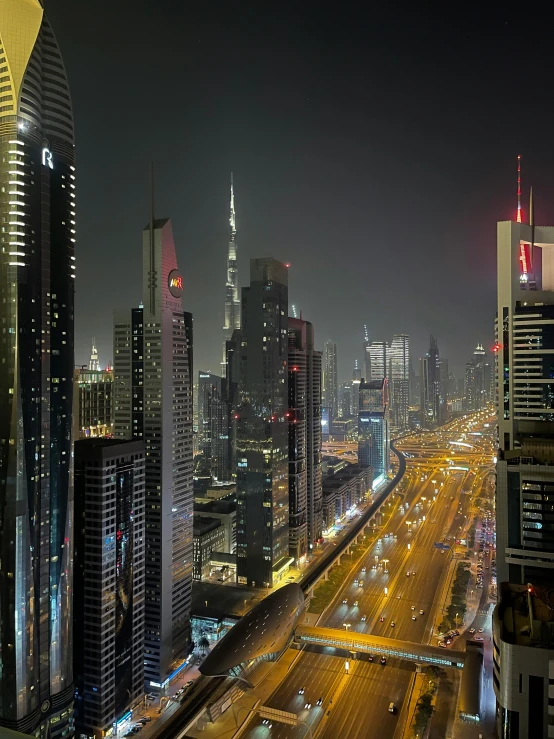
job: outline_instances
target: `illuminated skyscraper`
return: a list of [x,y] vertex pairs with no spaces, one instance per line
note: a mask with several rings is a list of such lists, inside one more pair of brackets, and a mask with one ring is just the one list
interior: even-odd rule
[[554,620],[551,601],[554,582],[554,227],[506,221],[497,224],[497,314],[498,460],[496,472],[496,553],[498,580],[498,603],[493,613],[493,685],[497,701],[495,735],[501,739],[541,739],[552,733],[551,701],[554,657]]
[[100,367],[97,347],[96,347],[95,343],[95,339],[93,339],[92,344],[91,354],[88,369],[91,371],[99,371]]
[[292,560],[289,554],[288,431],[287,365],[288,349],[288,274],[285,265],[273,259],[251,259],[250,286],[242,289],[242,329],[235,334],[239,351],[238,404],[235,409],[236,423],[237,501],[237,583],[253,587],[272,587],[282,579]]
[[408,427],[410,373],[410,351],[409,336],[403,334],[394,336],[388,351],[388,376],[391,395],[390,409],[391,423],[396,429],[402,430]]
[[182,307],[183,279],[178,267],[170,219],[152,219],[143,232],[143,305],[139,308],[116,312],[114,318],[114,435],[118,438],[145,440],[145,542],[145,641],[144,664],[145,680],[153,687],[164,686],[175,659],[183,655],[188,646],[192,577],[193,516],[192,394],[191,390],[192,318]]
[[230,208],[229,223],[229,237],[227,267],[227,274],[225,298],[225,316],[223,346],[223,357],[221,365],[222,369],[222,377],[226,378],[227,349],[226,342],[232,339],[233,331],[240,328],[240,303],[238,281],[238,266],[236,236],[236,225],[233,175],[231,174]]
[[386,378],[379,380],[374,380],[367,382],[361,381],[359,395],[358,434],[358,462],[360,466],[371,466],[373,470],[373,479],[380,481],[389,470],[390,439],[389,434],[389,405],[388,382]]
[[323,362],[323,406],[329,411],[329,424],[332,425],[333,420],[338,417],[339,413],[338,400],[338,371],[337,346],[335,342],[329,340],[325,342]]
[[314,330],[312,324],[301,319],[289,318],[288,329],[289,344],[288,361],[289,482],[289,552],[296,561],[313,549],[322,535],[322,467],[321,442],[322,438],[321,407],[322,354],[314,349]]
[[72,422],[74,355],[75,202],[74,131],[71,99],[63,61],[52,29],[39,0],[1,0],[0,5],[0,179],[0,206],[2,223],[0,259],[0,663],[0,726],[43,736],[60,737],[73,732],[72,616],[73,488],[72,449]]

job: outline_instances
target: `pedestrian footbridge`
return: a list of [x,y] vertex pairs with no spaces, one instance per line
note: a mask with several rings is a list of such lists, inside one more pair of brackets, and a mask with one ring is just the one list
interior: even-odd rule
[[467,656],[467,652],[461,652],[428,645],[414,643],[362,633],[322,627],[302,625],[298,624],[295,631],[296,642],[313,644],[321,646],[345,649],[350,651],[363,652],[390,657],[394,657],[421,664],[430,664],[445,667],[464,668]]

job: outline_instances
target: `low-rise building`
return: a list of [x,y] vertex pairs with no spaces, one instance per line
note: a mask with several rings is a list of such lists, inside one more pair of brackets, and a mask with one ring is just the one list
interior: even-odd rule
[[194,515],[193,540],[193,579],[200,580],[209,576],[210,572],[210,559],[212,552],[217,552],[222,551],[225,543],[225,529],[220,520]]
[[337,520],[341,519],[347,512],[351,508],[367,498],[372,489],[373,471],[371,467],[361,467],[357,465],[351,465],[334,474],[326,476],[323,480],[323,524],[324,530],[329,530]]
[[231,554],[236,553],[236,499],[231,499],[212,500],[204,503],[195,503],[194,508],[194,513],[204,519],[213,519],[219,521],[224,530],[224,540],[223,547],[216,551]]

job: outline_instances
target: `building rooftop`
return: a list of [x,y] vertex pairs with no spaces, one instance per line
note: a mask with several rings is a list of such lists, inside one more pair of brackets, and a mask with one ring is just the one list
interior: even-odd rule
[[194,515],[193,530],[193,534],[195,537],[202,536],[222,526],[221,521],[218,519],[211,518]]
[[506,642],[523,646],[554,649],[554,591],[550,588],[537,586],[533,584],[521,585],[501,583],[501,598],[498,608],[498,615],[502,625],[502,639]]
[[210,513],[229,514],[236,511],[236,501],[233,497],[232,499],[225,498],[223,499],[217,499],[206,502],[199,503],[195,502],[194,505],[194,512],[196,513],[209,515]]
[[261,589],[243,588],[239,586],[197,581],[192,584],[192,598],[191,613],[193,617],[221,619],[225,617],[239,618],[245,615],[249,611],[267,595],[267,590]]

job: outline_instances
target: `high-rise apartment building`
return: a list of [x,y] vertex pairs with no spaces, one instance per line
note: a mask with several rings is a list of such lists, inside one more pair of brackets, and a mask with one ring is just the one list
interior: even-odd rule
[[113,435],[113,369],[99,370],[88,370],[84,368],[76,368],[74,374],[74,380],[75,400],[74,405],[75,411],[74,416],[75,438],[108,437]]
[[238,401],[233,414],[236,418],[237,506],[237,583],[255,587],[272,587],[283,578],[292,560],[289,555],[288,431],[287,363],[288,349],[288,275],[286,266],[272,258],[250,260],[250,286],[242,289],[242,329],[234,333],[239,354],[233,360],[238,362]]
[[498,434],[499,446],[496,485],[498,603],[493,614],[493,685],[497,700],[496,735],[501,739],[542,739],[554,735],[552,723],[554,644],[554,620],[552,606],[554,581],[554,228],[502,221],[498,226],[497,381],[498,391]]
[[358,465],[365,467],[372,466],[374,481],[379,481],[387,474],[389,467],[390,442],[389,431],[389,403],[388,382],[385,377],[380,380],[362,381],[360,385],[359,400],[358,429]]
[[314,332],[312,324],[304,320],[288,317],[288,411],[289,435],[288,443],[289,453],[289,549],[291,557],[297,560],[309,553],[322,537],[322,465],[321,443],[322,437],[321,414],[321,396],[322,354],[314,349]]
[[144,440],[146,457],[145,470],[146,489],[145,620],[145,682],[152,687],[164,687],[174,660],[183,655],[188,645],[192,579],[193,489],[191,358],[192,317],[182,309],[183,281],[177,262],[170,219],[153,219],[143,232],[143,303],[141,307],[125,311],[116,311],[114,318],[114,434],[116,438]]
[[198,449],[204,456],[206,471],[216,479],[220,481],[229,479],[228,447],[229,443],[229,427],[228,410],[222,385],[225,381],[221,377],[205,371],[200,371],[198,377],[198,434],[199,438]]
[[97,438],[76,441],[75,453],[74,646],[75,714],[77,735],[99,738],[110,735],[115,722],[123,734],[126,718],[131,719],[130,710],[140,703],[144,692],[144,496],[145,488],[144,465],[144,442],[137,440],[127,441]]
[[238,282],[238,261],[236,237],[236,225],[234,191],[233,175],[231,174],[230,208],[229,219],[229,236],[227,266],[227,273],[225,295],[225,314],[222,368],[222,377],[226,378],[227,350],[227,341],[231,340],[233,331],[240,328],[240,302]]
[[388,367],[388,374],[384,375],[389,379],[391,425],[398,430],[408,429],[408,420],[410,389],[410,349],[409,336],[402,334],[396,334],[393,339],[387,353]]
[[324,345],[323,368],[323,406],[329,409],[329,421],[331,425],[334,419],[338,417],[339,413],[339,406],[338,402],[339,396],[337,344],[331,340],[327,340]]
[[0,206],[2,223],[0,259],[0,493],[2,515],[0,529],[0,727],[43,736],[59,737],[73,733],[72,614],[73,489],[72,434],[74,351],[74,294],[76,223],[74,126],[70,94],[65,69],[54,33],[39,0],[0,1],[1,100],[0,109]]

